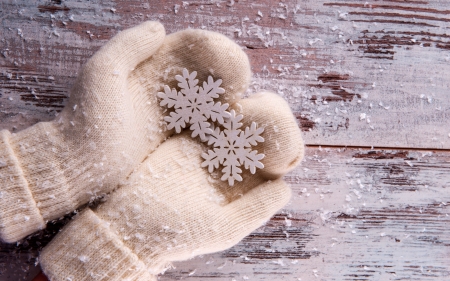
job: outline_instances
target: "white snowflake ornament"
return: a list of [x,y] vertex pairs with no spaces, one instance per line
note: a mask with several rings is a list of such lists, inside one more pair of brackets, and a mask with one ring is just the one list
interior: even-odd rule
[[[236,111],[227,112],[228,105],[213,101],[226,91],[220,87],[222,80],[214,81],[210,75],[202,86],[198,86],[197,71],[189,73],[187,69],[183,69],[182,76],[176,74],[175,78],[179,83],[180,91],[164,85],[164,91],[157,94],[161,99],[160,105],[175,109],[169,116],[164,117],[168,129],[174,129],[178,133],[189,124],[192,131],[192,137],[199,136],[203,142],[208,141],[208,145],[212,145],[213,149],[201,155],[205,160],[202,164],[202,168],[207,166],[210,173],[223,165],[221,180],[228,181],[229,186],[233,186],[235,181],[242,181],[242,166],[253,174],[256,172],[256,168],[265,168],[260,160],[264,158],[264,154],[258,154],[256,150],[252,150],[252,147],[265,140],[260,136],[264,128],[258,128],[255,122],[241,131],[243,115],[236,115]],[[222,125],[215,128],[211,127],[212,122]],[[225,127],[223,132],[221,126]]]
[[202,156],[205,160],[202,164],[202,168],[207,166],[210,174],[221,165],[225,168],[222,169],[223,175],[220,180],[228,180],[229,185],[233,186],[235,181],[242,181],[240,166],[244,165],[245,169],[249,169],[252,174],[256,173],[256,168],[264,169],[264,165],[259,160],[264,159],[264,154],[257,154],[257,150],[252,150],[251,147],[257,145],[257,142],[264,142],[264,138],[259,135],[265,130],[258,127],[254,121],[250,127],[246,127],[244,131],[240,129],[243,124],[239,122],[243,119],[243,115],[236,115],[235,111],[231,110],[231,116],[223,124],[225,130],[221,131],[218,127],[213,130],[210,135],[208,141],[208,145],[212,144],[214,148],[207,153],[203,153]]
[[224,122],[224,118],[228,118],[230,114],[227,110],[228,104],[215,103],[213,98],[217,98],[226,91],[220,87],[222,80],[214,81],[210,75],[207,82],[203,82],[203,86],[198,86],[197,71],[189,73],[187,69],[183,69],[182,76],[176,75],[175,77],[181,90],[171,89],[166,85],[163,92],[156,94],[162,99],[160,105],[176,109],[168,116],[164,117],[168,129],[174,129],[178,133],[189,124],[192,131],[192,137],[199,136],[204,142],[206,135],[212,133],[208,119],[210,119],[214,122],[216,121],[221,124]]

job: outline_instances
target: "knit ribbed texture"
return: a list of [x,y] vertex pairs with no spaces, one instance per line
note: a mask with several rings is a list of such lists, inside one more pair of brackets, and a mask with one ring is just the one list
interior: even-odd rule
[[6,166],[0,168],[1,192],[6,191],[13,197],[0,197],[0,210],[9,210],[0,213],[0,239],[9,242],[14,242],[43,227],[43,222],[60,217],[91,200],[116,188],[133,170],[173,132],[165,130],[162,120],[166,110],[160,107],[156,93],[166,85],[175,86],[175,75],[185,68],[199,73],[198,77],[201,81],[212,75],[217,79],[223,79],[222,87],[227,91],[221,98],[222,102],[235,103],[247,88],[250,78],[250,67],[247,57],[240,47],[223,35],[201,30],[185,30],[166,36],[163,26],[156,22],[147,22],[135,27],[121,32],[103,47],[86,63],[71,92],[67,105],[54,121],[40,123],[18,133],[10,135],[4,131],[0,151]]
[[[65,281],[70,280],[74,281],[83,280],[88,281],[130,280],[149,281],[156,280],[155,276],[150,273],[147,267],[110,229],[108,223],[100,219],[89,209],[84,211],[55,238],[51,246],[45,248],[41,255],[41,259],[46,260],[62,260],[68,264],[57,262],[42,262],[41,266],[49,279],[53,281]],[[67,249],[71,249],[68,253]]]
[[16,237],[16,233],[19,233],[24,227],[30,229],[41,229],[46,225],[34,200],[20,164],[13,151],[10,144],[10,140],[11,134],[5,130],[0,132],[0,185],[1,189],[0,194],[0,232],[4,240],[9,241],[13,241]]
[[[257,149],[267,154],[263,161],[265,168],[255,174],[243,174],[244,180],[232,187],[220,180],[220,174],[210,174],[207,169],[200,166],[203,161],[200,153],[206,149],[205,144],[191,138],[189,132],[174,136],[159,146],[120,187],[111,194],[107,201],[94,210],[95,214],[88,210],[68,225],[45,249],[40,258],[44,273],[54,281],[66,280],[69,276],[79,276],[72,281],[87,280],[85,276],[109,276],[109,281],[130,280],[142,280],[138,276],[122,279],[118,277],[124,270],[121,262],[115,259],[127,259],[126,267],[141,269],[144,263],[148,272],[159,273],[169,262],[185,260],[198,255],[224,250],[234,245],[251,232],[260,226],[289,201],[291,193],[290,189],[280,177],[293,169],[303,157],[304,145],[295,119],[292,115],[286,102],[274,94],[266,93],[241,101],[239,106],[244,114],[244,123],[248,124],[255,120],[266,129],[262,134],[266,141]],[[109,253],[106,257],[111,257],[110,265],[105,266],[104,260],[105,254],[111,252],[127,253],[114,258]],[[83,257],[83,266],[77,261],[77,257]],[[111,275],[117,265],[118,275]],[[96,235],[91,235],[92,229],[97,229]],[[138,258],[132,260],[130,252]]]

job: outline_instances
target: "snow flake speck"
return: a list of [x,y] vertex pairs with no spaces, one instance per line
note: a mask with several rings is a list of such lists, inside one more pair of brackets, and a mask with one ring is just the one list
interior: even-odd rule
[[90,259],[88,256],[82,255],[78,257],[81,262],[84,263],[88,262]]

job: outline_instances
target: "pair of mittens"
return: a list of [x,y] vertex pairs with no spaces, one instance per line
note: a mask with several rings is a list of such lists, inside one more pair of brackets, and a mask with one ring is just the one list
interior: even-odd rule
[[298,127],[288,105],[283,99],[272,93],[264,93],[239,101],[239,107],[245,126],[254,121],[265,128],[262,134],[265,140],[257,146],[257,150],[265,153],[264,163],[265,167],[252,174],[248,171],[243,172],[243,180],[230,187],[226,181],[220,180],[220,175],[212,175],[202,165],[203,159],[201,155],[207,148],[207,144],[191,137],[188,131],[172,137],[159,146],[120,187],[109,196],[108,200],[94,209],[86,209],[64,228],[41,253],[40,260],[44,273],[52,280],[156,280],[155,275],[164,271],[171,262],[185,260],[195,256],[224,250],[234,245],[265,222],[289,201],[291,193],[282,176],[296,166],[303,157],[303,144]]
[[164,28],[159,22],[146,22],[138,26],[121,32],[100,49],[84,66],[70,94],[67,106],[52,122],[41,122],[25,130],[12,134],[7,130],[0,131],[0,239],[6,242],[15,242],[36,231],[45,228],[46,222],[60,217],[95,198],[112,191],[157,147],[173,134],[173,130],[166,130],[162,122],[166,109],[160,106],[157,93],[165,85],[176,85],[175,76],[184,68],[197,70],[199,79],[205,80],[211,73],[224,81],[222,85],[227,94],[219,99],[224,103],[235,103],[248,86],[251,74],[248,59],[240,47],[223,35],[201,30],[187,30],[166,36]]
[[[283,175],[295,167],[303,157],[303,143],[299,129],[287,103],[283,99],[272,93],[262,93],[247,99],[240,99],[250,80],[250,67],[247,56],[235,43],[220,34],[198,30],[186,30],[166,36],[160,23],[148,22],[118,34],[87,63],[77,81],[66,108],[53,122],[41,123],[14,135],[2,130],[0,180],[3,196],[0,200],[0,236],[4,241],[13,242],[45,226],[45,221],[59,217],[101,194],[109,193],[107,200],[95,209],[86,209],[67,225],[41,253],[40,260],[44,273],[52,280],[152,280],[172,262],[188,259],[196,255],[220,251],[232,246],[266,221],[289,201],[290,189],[282,179]],[[165,130],[164,117],[169,115],[169,111],[161,105],[157,94],[165,85],[175,89],[177,82],[174,78],[184,68],[197,71],[199,81],[205,81],[209,75],[223,81],[221,86],[226,91],[217,99],[222,103],[229,103],[231,109],[244,116],[242,122],[245,128],[254,122],[265,130],[260,134],[265,139],[252,149],[264,154],[264,169],[259,169],[253,174],[246,170],[242,172],[242,179],[231,186],[216,172],[211,173],[202,165],[209,146],[198,138],[192,138],[190,132],[173,135],[173,130]]]

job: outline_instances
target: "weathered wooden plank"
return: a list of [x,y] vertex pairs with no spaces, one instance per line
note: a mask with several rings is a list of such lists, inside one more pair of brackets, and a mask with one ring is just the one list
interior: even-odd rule
[[191,280],[419,280],[446,280],[450,278],[450,232],[449,228],[450,222],[450,179],[448,175],[450,168],[450,154],[430,151],[391,151],[347,149],[310,149],[302,166],[286,177],[293,187],[293,198],[285,210],[273,218],[266,226],[259,229],[230,250],[213,255],[209,255],[189,261],[175,264],[177,268],[166,273],[160,280],[177,280],[181,278]]
[[298,117],[308,144],[396,147],[450,148],[448,83],[446,75],[450,70],[449,37],[448,33],[450,4],[446,1],[379,1],[368,3],[355,0],[317,1],[291,1],[278,2],[267,0],[256,2],[242,1],[184,1],[172,0],[152,2],[135,0],[131,1],[110,1],[82,3],[71,1],[7,1],[1,4],[2,22],[0,73],[2,117],[0,121],[0,128],[21,129],[40,120],[49,120],[64,104],[64,100],[80,66],[108,39],[120,30],[146,20],[160,20],[169,33],[189,27],[215,30],[233,38],[245,48],[251,60],[255,77],[251,92],[266,89],[274,90],[287,99]]
[[[0,6],[2,24],[0,32],[0,128],[15,131],[20,130],[40,121],[46,121],[54,118],[55,113],[59,112],[64,105],[71,85],[74,81],[81,66],[106,40],[112,37],[118,31],[113,31],[115,15],[111,12],[103,12],[103,5],[109,6],[107,2],[99,3],[67,1],[63,4],[56,1],[1,1]],[[96,31],[87,33],[91,29]]]
[[[266,224],[234,247],[224,252],[196,258],[190,261],[175,263],[176,269],[169,270],[161,276],[161,280],[292,280],[445,280],[450,278],[450,216],[450,176],[450,152],[396,150],[392,151],[336,148],[310,148],[302,165],[285,177],[293,189],[293,197],[289,205]],[[18,246],[2,245],[1,257],[10,262],[19,254],[29,254],[21,266],[32,265],[35,261],[38,249],[47,243],[62,225],[64,220]],[[11,271],[20,277],[22,269],[18,266]]]
[[[447,85],[444,78],[448,65],[443,58],[446,53],[439,47],[442,43],[428,44],[428,50],[423,49],[422,43],[430,43],[428,35],[419,36],[424,32],[435,31],[436,37],[448,35],[438,30],[447,25],[440,23],[435,29],[411,26],[405,22],[382,24],[375,18],[362,18],[351,15],[353,7],[336,6],[320,1],[306,1],[292,4],[262,3],[251,10],[241,9],[252,19],[231,25],[243,34],[237,40],[250,47],[249,54],[253,59],[255,71],[259,77],[255,82],[255,88],[270,88],[285,96],[306,125],[314,124],[315,129],[304,134],[309,144],[333,144],[420,147],[448,147],[448,131],[442,128],[448,127],[448,117],[445,104]],[[267,49],[275,49],[266,56],[253,56],[254,50],[274,44]],[[259,9],[268,16],[255,23],[253,19]],[[414,138],[409,135],[412,129],[424,133]],[[436,73],[424,72],[421,67],[435,69]],[[436,86],[437,79],[444,83]],[[417,34],[404,34],[413,31]]]

